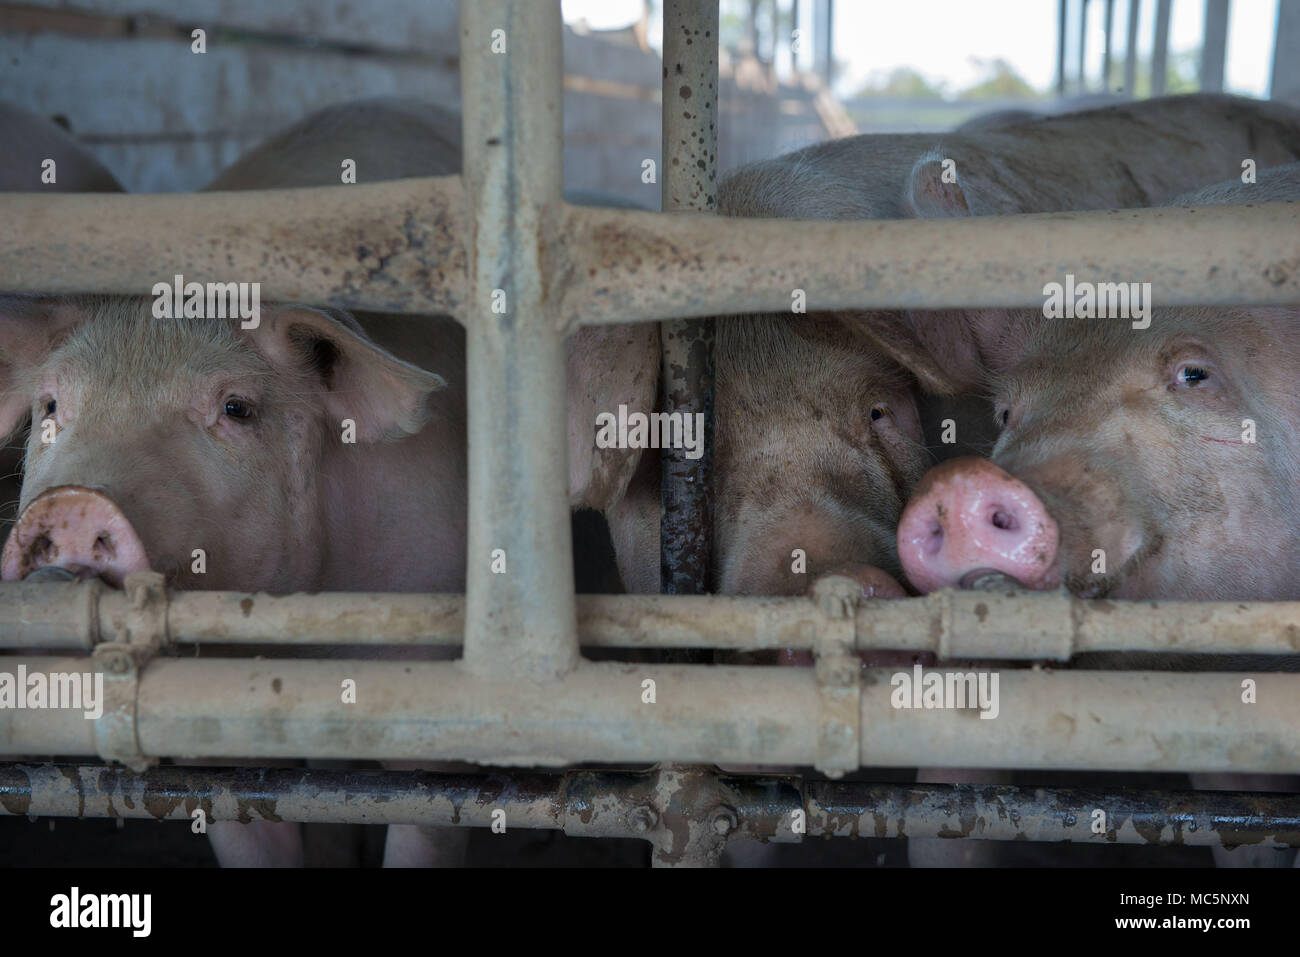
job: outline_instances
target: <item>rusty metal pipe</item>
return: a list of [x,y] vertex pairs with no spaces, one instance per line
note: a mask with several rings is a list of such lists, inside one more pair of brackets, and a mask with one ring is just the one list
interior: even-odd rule
[[[0,814],[47,817],[190,821],[199,808],[208,820],[490,826],[495,812],[504,812],[507,827],[562,829],[572,836],[650,838],[663,827],[673,796],[650,771],[572,771],[562,774],[520,772],[479,774],[335,770],[161,767],[139,774],[102,765],[0,764]],[[734,817],[736,826],[720,837],[790,843],[809,837],[960,837],[985,840],[1071,841],[1077,843],[1206,846],[1248,844],[1300,847],[1300,816],[1294,795],[1211,791],[1098,790],[974,785],[895,785],[706,774],[716,782],[719,800]],[[1092,831],[1097,808],[1106,812],[1105,830]],[[802,833],[795,828],[796,811],[806,815]]]
[[[1154,301],[1162,305],[1295,304],[1300,297],[1300,202],[1247,206],[1175,207],[925,220],[830,222],[744,220],[564,206],[550,225],[547,276],[558,297],[547,322],[565,334],[582,324],[658,321],[668,314],[687,317],[760,313],[788,310],[790,288],[807,288],[809,311],[845,308],[1042,307],[1043,286],[1086,263],[1099,281],[1151,281]],[[200,282],[220,279],[232,271],[262,277],[264,298],[321,302],[380,311],[452,314],[468,325],[498,320],[467,307],[461,237],[469,234],[458,177],[318,189],[173,196],[129,196],[0,194],[0,219],[17,225],[0,236],[0,291],[60,293],[89,291],[147,295],[152,283],[177,271]],[[336,237],[296,251],[279,246],[282,229],[304,236]],[[86,222],[105,223],[115,241],[106,247]],[[178,220],[197,224],[180,237],[170,225]],[[261,266],[262,249],[284,254]],[[660,263],[650,279],[641,263]],[[70,258],[80,263],[74,276],[66,267]]]
[[[705,594],[711,590],[713,518],[712,477],[714,382],[714,324],[709,320],[672,319],[661,323],[661,381],[662,411],[700,423],[701,454],[691,458],[685,446],[661,448],[661,515],[660,520],[661,592],[670,595]],[[715,0],[666,0],[663,13],[662,206],[664,212],[716,213],[717,206],[717,127],[719,3]]]
[[651,320],[670,313],[681,317],[781,312],[789,310],[791,289],[806,289],[808,312],[853,308],[1043,307],[1045,283],[1060,282],[1084,263],[1095,281],[1150,281],[1157,306],[1300,303],[1300,201],[1242,206],[1177,207],[920,220],[829,222],[737,219],[567,207],[567,256],[583,267],[570,272],[558,315],[567,330],[577,325]]
[[68,195],[0,194],[0,291],[51,294],[96,292],[149,297],[153,285],[181,273],[187,281],[207,282],[254,278],[260,283],[262,301],[299,301],[386,312],[462,314],[466,295],[465,237],[470,232],[461,177],[438,177],[320,188],[177,195]]

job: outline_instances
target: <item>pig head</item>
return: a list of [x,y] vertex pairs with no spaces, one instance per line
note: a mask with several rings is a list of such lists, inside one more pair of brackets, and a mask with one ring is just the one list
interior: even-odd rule
[[[1083,597],[1263,600],[1300,598],[1300,388],[1300,308],[1187,307],[1153,310],[1149,329],[1134,328],[1128,318],[1044,318],[1042,311],[994,310],[919,320],[910,347],[935,359],[932,370],[970,387],[983,382],[993,398],[1000,434],[989,461],[965,460],[946,463],[925,478],[899,524],[899,547],[908,577],[922,591],[962,583],[987,570],[999,571],[1032,588],[1065,588]],[[1178,200],[1185,205],[1300,198],[1300,164],[1262,173],[1257,184],[1227,183]]]
[[17,579],[49,563],[120,586],[126,573],[146,568],[163,572],[176,587],[281,592],[332,587],[343,577],[355,588],[437,587],[427,574],[387,581],[382,565],[398,562],[421,506],[385,504],[384,483],[413,479],[419,463],[397,440],[420,433],[431,417],[430,400],[443,380],[380,350],[347,315],[289,305],[265,309],[258,329],[244,330],[228,319],[155,319],[149,299],[94,297],[56,300],[9,296],[0,301],[0,349],[5,400],[0,406],[0,431],[10,435],[32,414],[19,518],[3,550],[3,578]]

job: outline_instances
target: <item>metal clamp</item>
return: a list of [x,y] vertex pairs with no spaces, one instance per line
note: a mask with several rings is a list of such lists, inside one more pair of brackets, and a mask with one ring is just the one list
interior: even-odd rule
[[821,707],[815,768],[830,777],[836,778],[859,767],[860,749],[859,739],[861,688],[861,663],[854,650],[856,607],[861,594],[861,584],[849,577],[832,575],[821,578],[814,584],[813,597],[822,613],[814,633],[815,676],[819,690]]
[[140,672],[167,642],[167,598],[163,576],[155,572],[137,572],[127,575],[125,583],[127,602],[123,632],[125,640],[100,643],[93,650],[94,670],[104,676],[103,713],[95,724],[94,736],[98,754],[105,761],[117,761],[138,774],[158,763],[157,759],[143,755],[138,740],[138,697]]

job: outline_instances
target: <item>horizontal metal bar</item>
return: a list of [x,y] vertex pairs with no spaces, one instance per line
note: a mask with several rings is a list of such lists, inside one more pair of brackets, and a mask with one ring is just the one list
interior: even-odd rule
[[679,317],[790,311],[794,289],[806,291],[808,311],[866,308],[1042,307],[1045,283],[1062,281],[1068,272],[1095,282],[1151,282],[1154,306],[1300,303],[1300,202],[1240,206],[1178,207],[928,220],[817,222],[659,214],[567,207],[566,279],[560,317],[567,325],[643,321],[671,314]]
[[[1300,602],[1154,602],[1083,600],[1060,594],[1021,591],[985,592],[943,590],[922,598],[859,602],[855,616],[855,649],[931,652],[942,658],[1064,660],[1086,652],[1139,651],[1185,654],[1300,654]],[[466,601],[459,595],[360,593],[277,595],[236,592],[169,592],[165,612],[168,640],[180,644],[461,645]],[[812,599],[721,596],[579,595],[577,601],[579,643],[588,647],[762,649],[811,648],[823,617]],[[128,596],[95,583],[43,584],[0,582],[0,647],[90,650],[97,641],[127,641]]]
[[[825,713],[814,669],[582,662],[574,671],[549,682],[490,680],[469,673],[459,662],[157,658],[142,667],[132,720],[140,751],[154,757],[338,758],[456,760],[506,765],[565,765],[580,761],[796,765],[816,763]],[[986,689],[997,675],[996,700],[988,707],[926,707],[921,693],[901,695],[898,682],[913,670],[867,669],[861,673],[859,767],[957,767],[1285,773],[1300,773],[1300,675],[1277,673],[1088,672],[1003,669],[986,675]],[[80,709],[0,709],[0,753],[65,755],[96,754],[95,726]],[[87,658],[5,657],[6,672],[86,672],[92,665]],[[1251,681],[1255,702],[1243,703],[1243,682]]]
[[[793,289],[805,289],[808,309],[1042,306],[1044,285],[1071,273],[1097,281],[1151,282],[1155,306],[1300,303],[1300,202],[1240,206],[1178,207],[927,220],[844,222],[754,220],[565,206],[544,237],[550,289],[564,290],[553,318],[565,332],[579,325],[789,310]],[[463,321],[495,322],[496,316],[465,317],[465,238],[469,232],[459,178],[431,178],[343,188],[170,196],[38,196],[0,193],[0,220],[14,224],[0,236],[0,290],[53,293],[95,291],[146,294],[153,283],[179,272],[199,282],[249,275],[263,282],[263,299],[308,301],[394,312],[454,314]],[[285,235],[300,237],[306,249],[284,247]]]
[[[555,774],[521,772],[478,774],[335,770],[163,767],[140,774],[102,765],[0,764],[0,814],[48,817],[145,819],[188,821],[199,807],[209,820],[337,823],[490,826],[496,813],[504,811],[507,828],[558,828],[573,836],[641,838],[658,826],[666,811],[662,794],[655,793],[654,772],[587,770]],[[958,837],[987,840],[1066,841],[1103,844],[1300,846],[1300,806],[1295,795],[1212,791],[1095,790],[975,785],[900,785],[806,781],[792,777],[722,776],[718,778],[737,824],[728,836],[790,844],[808,837]],[[1097,809],[1105,811],[1105,830],[1093,832]],[[806,815],[803,833],[792,826],[800,810]]]
[[460,177],[440,177],[322,188],[173,195],[64,195],[0,194],[0,291],[40,294],[101,293],[150,296],[153,285],[181,273],[187,282],[258,281],[262,301],[295,301],[377,311],[458,314],[466,297],[466,202]]
[[[925,785],[905,786],[811,781],[804,786],[809,834],[858,837],[924,837],[1143,845],[1231,846],[1300,847],[1300,802],[1295,794],[1212,791],[1097,790],[977,785]],[[1105,813],[1105,830],[1096,834],[1092,829],[1098,809]]]

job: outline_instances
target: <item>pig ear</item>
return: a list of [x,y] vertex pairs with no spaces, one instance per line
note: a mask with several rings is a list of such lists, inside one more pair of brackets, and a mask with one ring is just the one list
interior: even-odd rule
[[583,327],[566,340],[569,491],[571,506],[605,510],[622,499],[644,450],[597,447],[598,429],[597,417],[605,413],[617,417],[621,405],[629,412],[655,412],[658,395],[660,360],[659,324],[652,323]]
[[909,175],[904,203],[916,218],[945,218],[971,215],[971,210],[956,160],[935,149],[924,155],[915,162]]
[[914,316],[932,317],[939,314],[928,313],[904,314],[888,312],[868,312],[864,313],[836,313],[835,319],[854,336],[882,353],[913,374],[925,391],[936,395],[952,395],[978,388],[982,378],[978,362],[958,361],[959,357],[974,352],[961,312],[945,313],[937,325],[956,340],[949,346],[933,337],[922,336],[922,332],[933,332],[930,318],[915,320]]
[[344,311],[311,308],[303,306],[285,306],[262,310],[262,323],[252,332],[259,349],[276,365],[318,378],[323,383],[325,412],[336,423],[348,418],[356,422],[356,440],[363,443],[395,439],[418,432],[429,419],[428,397],[446,384],[442,377],[394,357],[370,340],[355,319]]
[[63,299],[10,295],[0,295],[0,437],[6,438],[19,428],[30,412],[33,398],[27,390],[27,378],[85,317],[85,311],[72,302]]
[[1031,333],[1032,311],[996,308],[985,309],[912,311],[907,314],[907,322],[935,362],[965,391],[981,387],[988,372],[1005,373],[1018,361],[1021,352]]

